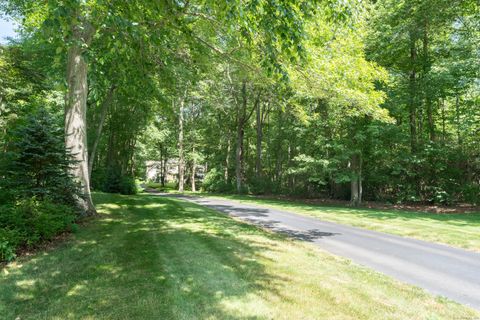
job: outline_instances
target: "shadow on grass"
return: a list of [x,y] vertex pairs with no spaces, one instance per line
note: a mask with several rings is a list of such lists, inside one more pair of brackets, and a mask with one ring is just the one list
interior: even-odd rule
[[354,215],[377,220],[387,220],[391,219],[404,220],[417,220],[432,221],[447,222],[450,224],[460,226],[480,226],[480,212],[458,214],[460,213],[449,213],[445,214],[398,210],[393,208],[388,210],[364,208],[353,208],[338,206],[329,206],[309,204],[303,203],[299,201],[290,201],[271,199],[260,198],[252,196],[238,195],[218,195],[218,196],[234,200],[241,200],[253,201],[260,204],[279,206],[292,210],[299,209],[309,212],[320,211],[342,215]]
[[[265,250],[275,250],[274,245],[263,241],[255,241],[255,235],[265,234],[255,227],[233,221],[227,217],[196,205],[153,196],[120,196],[97,194],[95,200],[102,217],[80,231],[73,240],[52,251],[41,253],[18,262],[19,266],[9,266],[0,277],[0,319],[68,318],[149,319],[181,319],[204,318],[235,319],[258,318],[254,315],[235,308],[255,298],[259,291],[266,291],[272,295],[281,295],[279,288],[285,285],[286,280],[268,273],[260,260],[266,261]],[[271,234],[270,238],[282,237]]]
[[309,242],[313,242],[318,239],[339,235],[341,233],[336,233],[328,232],[316,229],[300,230],[295,229],[284,226],[281,221],[270,219],[269,209],[249,207],[247,208],[243,208],[235,205],[217,204],[213,204],[203,198],[190,195],[174,194],[176,195],[164,194],[157,194],[157,196],[184,199],[192,199],[195,203],[214,210],[225,213],[233,217],[238,218],[249,223],[274,232],[283,235],[300,240]]

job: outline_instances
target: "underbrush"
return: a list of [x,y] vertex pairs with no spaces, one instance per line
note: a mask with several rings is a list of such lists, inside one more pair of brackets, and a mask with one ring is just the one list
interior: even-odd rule
[[6,205],[0,206],[0,261],[12,261],[16,256],[17,251],[21,248],[32,248],[45,241],[50,240],[58,234],[64,231],[71,230],[76,216],[76,214],[71,206],[53,203],[47,200],[40,201],[33,198],[31,199],[23,200],[14,205]]

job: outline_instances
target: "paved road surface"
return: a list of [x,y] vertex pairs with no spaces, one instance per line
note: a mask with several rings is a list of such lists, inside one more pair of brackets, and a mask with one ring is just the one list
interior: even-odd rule
[[179,198],[205,206],[275,231],[285,233],[293,237],[310,242],[334,254],[348,258],[355,262],[396,278],[400,280],[423,288],[432,293],[444,296],[456,301],[480,310],[480,254],[437,244],[363,229],[329,222],[322,221],[318,219],[280,210],[245,204],[228,200],[177,195]]

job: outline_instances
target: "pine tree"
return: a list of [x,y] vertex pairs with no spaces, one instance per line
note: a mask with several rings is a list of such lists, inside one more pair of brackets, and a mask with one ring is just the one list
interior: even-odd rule
[[28,116],[24,123],[20,125],[10,133],[10,148],[4,169],[5,185],[16,200],[34,197],[40,200],[48,199],[56,203],[75,205],[75,200],[79,195],[79,187],[74,181],[68,170],[74,165],[71,154],[65,147],[63,130],[45,110],[41,110],[32,115]]

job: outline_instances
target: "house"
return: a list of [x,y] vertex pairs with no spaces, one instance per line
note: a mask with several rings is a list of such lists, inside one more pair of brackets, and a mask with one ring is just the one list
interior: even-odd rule
[[[146,162],[146,181],[161,182],[164,175],[165,177],[165,183],[173,182],[177,182],[178,176],[178,158],[172,158],[165,162],[152,160]],[[195,176],[197,181],[203,181],[205,174],[206,165],[196,165],[196,172]],[[189,179],[191,169],[190,169],[187,164],[185,174],[186,179]]]

